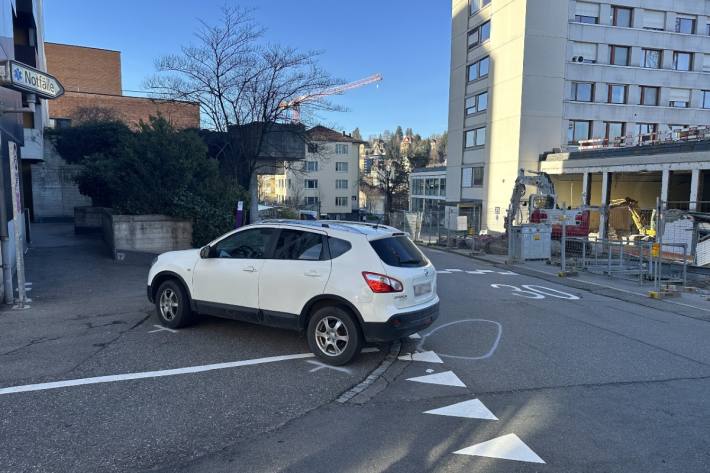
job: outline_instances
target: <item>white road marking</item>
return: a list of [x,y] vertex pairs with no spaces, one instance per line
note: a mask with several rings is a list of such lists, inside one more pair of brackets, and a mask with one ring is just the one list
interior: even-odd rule
[[222,363],[194,366],[172,369],[132,373],[66,380],[62,381],[16,386],[9,387],[0,389],[0,395],[34,391],[40,391],[60,388],[94,384],[152,378],[204,372],[245,366],[249,366],[298,359],[311,358],[316,355],[310,353],[284,355]]
[[417,333],[415,333],[408,336],[410,337],[408,338],[413,339],[421,339],[421,336]]
[[503,275],[519,275],[519,274],[512,271],[500,271],[496,274]]
[[449,271],[448,271],[436,270],[437,274],[453,274]]
[[308,372],[315,372],[325,368],[326,369],[330,369],[348,374],[352,374],[351,370],[346,368],[338,367],[330,365],[317,361],[311,360],[307,360],[307,363],[309,363],[317,366]]
[[421,382],[419,383],[431,384],[444,385],[458,387],[467,387],[452,371],[443,372],[437,373],[407,379],[408,381]]
[[465,319],[452,322],[438,326],[425,335],[417,345],[417,349],[421,349],[427,338],[443,328],[462,323],[475,323],[479,322],[490,323],[496,326],[498,330],[495,341],[493,343],[489,351],[484,355],[475,357],[471,357],[439,353],[439,357],[444,357],[467,360],[473,360],[471,361],[486,359],[491,357],[497,349],[502,336],[503,330],[502,325],[496,321],[484,319]]
[[466,271],[466,273],[474,275],[481,275],[490,273],[494,273],[496,271],[490,270],[472,270],[470,271]]
[[434,351],[427,351],[425,352],[418,352],[404,355],[399,357],[400,360],[407,361],[416,361],[434,363],[444,363]]
[[454,454],[488,457],[518,461],[544,464],[545,462],[515,434],[509,434],[485,442],[479,443],[455,452]]
[[361,353],[372,353],[381,351],[376,347],[366,347],[361,350]]
[[426,414],[430,414],[454,417],[459,417],[475,419],[494,420],[499,420],[479,399],[472,399],[447,406],[423,412]]
[[445,271],[452,272],[463,272],[463,270],[459,269],[447,269],[449,268],[445,269]]
[[435,371],[432,369],[426,369],[426,371],[425,372],[429,374],[429,373],[433,373]]
[[157,328],[156,329],[156,330],[149,331],[148,333],[154,333],[163,331],[167,331],[171,333],[178,333],[178,330],[172,329],[159,325],[152,325]]

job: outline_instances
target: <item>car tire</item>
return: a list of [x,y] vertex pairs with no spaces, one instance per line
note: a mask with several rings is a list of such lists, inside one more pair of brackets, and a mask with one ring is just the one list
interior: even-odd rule
[[310,349],[317,357],[329,364],[337,366],[347,364],[360,352],[363,337],[356,321],[350,312],[338,306],[324,306],[315,311],[309,321],[307,329],[307,338]]
[[155,300],[156,313],[162,325],[171,328],[175,329],[187,326],[194,321],[189,299],[183,286],[176,280],[171,279],[162,283],[159,287],[156,293]]

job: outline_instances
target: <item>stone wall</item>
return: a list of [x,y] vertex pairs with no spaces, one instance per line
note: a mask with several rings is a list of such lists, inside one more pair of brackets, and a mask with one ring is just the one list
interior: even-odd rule
[[74,212],[74,207],[91,205],[91,199],[80,194],[74,178],[79,169],[77,165],[67,164],[56,151],[49,140],[45,137],[44,144],[44,161],[36,164],[31,164],[32,181],[33,209],[35,221],[43,221],[73,218]]
[[114,258],[122,259],[119,253],[128,252],[155,253],[192,248],[192,225],[190,221],[182,220],[162,215],[115,215],[108,209],[104,209],[102,216],[102,225],[104,239],[111,250]]

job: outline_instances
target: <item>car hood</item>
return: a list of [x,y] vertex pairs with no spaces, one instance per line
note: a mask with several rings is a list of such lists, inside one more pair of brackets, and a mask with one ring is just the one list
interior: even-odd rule
[[183,250],[166,252],[159,255],[159,260],[168,261],[180,265],[185,264],[191,268],[199,257],[200,249],[190,249],[188,250]]

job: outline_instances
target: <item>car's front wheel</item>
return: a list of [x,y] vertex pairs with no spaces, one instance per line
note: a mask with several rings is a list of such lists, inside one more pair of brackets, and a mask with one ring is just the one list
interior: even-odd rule
[[362,336],[356,321],[348,311],[336,306],[328,306],[317,309],[308,323],[307,336],[310,349],[317,356],[331,365],[343,365],[352,360],[355,355],[359,353],[362,343]]
[[156,311],[162,325],[171,328],[180,328],[190,324],[193,320],[193,316],[187,294],[181,284],[174,280],[167,280],[159,286],[155,299]]

